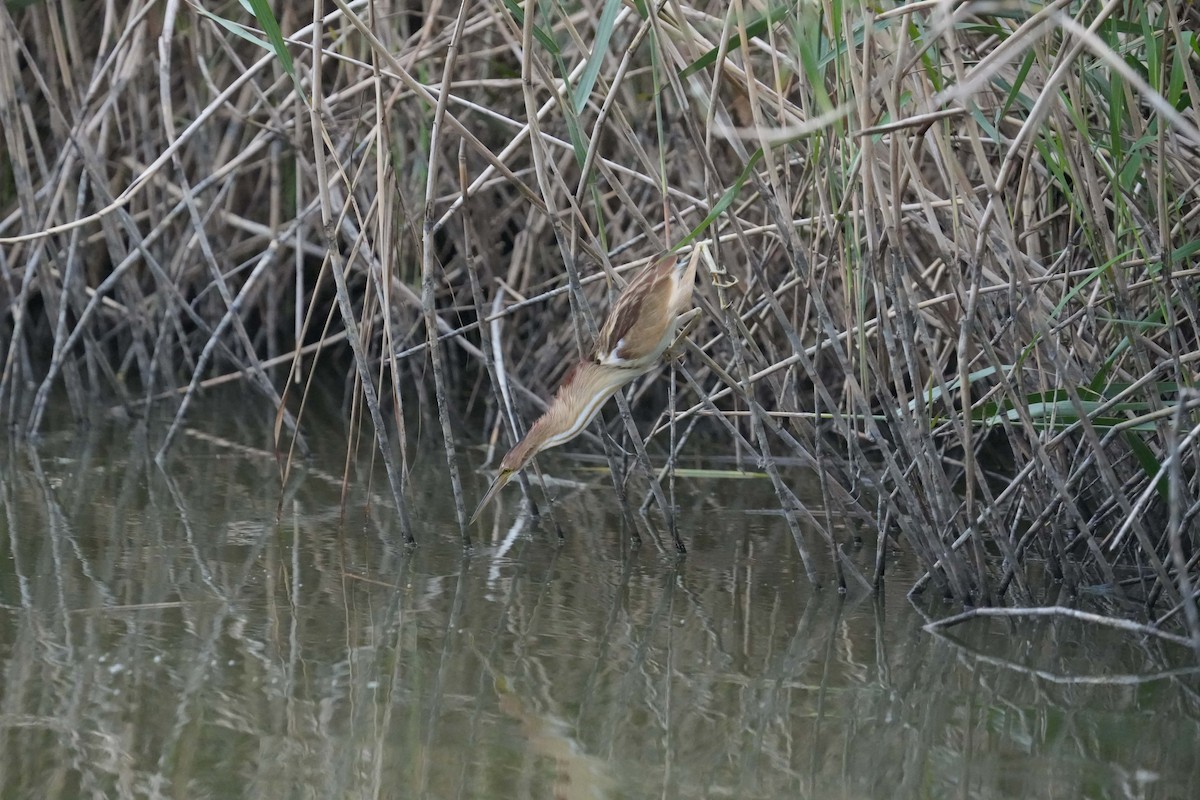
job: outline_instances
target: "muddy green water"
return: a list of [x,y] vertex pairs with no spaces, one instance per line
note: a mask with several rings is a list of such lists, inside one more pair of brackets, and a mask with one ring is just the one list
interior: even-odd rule
[[[413,445],[411,469],[415,551],[403,548],[383,475],[363,444],[342,504],[345,436],[340,424],[309,424],[316,455],[283,489],[267,441],[270,418],[238,427],[247,406],[228,402],[199,409],[164,470],[151,460],[161,432],[114,425],[83,433],[65,422],[35,446],[4,443],[0,482],[0,797],[15,798],[1186,798],[1200,796],[1200,682],[1195,674],[1162,674],[1194,663],[1185,651],[1064,620],[976,622],[953,630],[954,641],[923,632],[924,618],[958,611],[928,597],[916,608],[904,596],[914,570],[902,553],[892,555],[883,597],[833,590],[826,549],[814,535],[806,541],[826,587],[813,589],[766,480],[679,479],[680,526],[692,552],[680,560],[650,540],[632,550],[608,481],[564,457],[545,460],[548,473],[591,482],[585,490],[561,489],[557,516],[566,540],[518,515],[519,491],[513,486],[477,529],[473,551],[461,548],[441,449]],[[469,503],[479,496],[485,478],[468,474]],[[872,543],[853,557],[870,570]]]

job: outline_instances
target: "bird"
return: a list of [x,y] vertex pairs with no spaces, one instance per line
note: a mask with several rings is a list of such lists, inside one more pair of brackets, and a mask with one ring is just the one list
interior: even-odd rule
[[564,444],[581,434],[613,395],[628,383],[652,370],[675,339],[680,327],[692,321],[699,312],[692,304],[698,253],[694,250],[688,257],[668,252],[651,261],[622,291],[600,331],[596,345],[587,357],[575,364],[567,373],[546,410],[502,459],[496,476],[483,496],[470,521],[472,525],[490,501],[540,452]]

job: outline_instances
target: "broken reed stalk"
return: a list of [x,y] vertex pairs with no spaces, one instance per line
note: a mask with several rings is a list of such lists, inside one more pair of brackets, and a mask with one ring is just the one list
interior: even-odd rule
[[[965,602],[1033,604],[1048,599],[1047,577],[1153,607],[1150,616],[1200,639],[1195,521],[1200,510],[1194,391],[1200,354],[1198,86],[1189,36],[1200,21],[1196,8],[1145,4],[1006,6],[1003,16],[980,5],[805,3],[759,11],[748,4],[638,6],[605,2],[448,5],[440,15],[389,14],[384,4],[335,0],[332,12],[303,21],[287,8],[278,22],[292,67],[186,3],[167,21],[145,0],[104,8],[97,23],[69,5],[0,8],[0,110],[0,289],[7,309],[0,400],[8,424],[38,432],[54,390],[83,418],[101,395],[121,404],[183,394],[178,417],[201,387],[240,376],[278,408],[282,363],[303,357],[292,380],[333,369],[329,346],[346,340],[337,368],[355,376],[403,524],[408,529],[404,408],[432,380],[436,413],[460,524],[465,438],[453,432],[479,379],[507,382],[515,417],[504,427],[495,389],[482,414],[507,446],[595,335],[603,279],[611,302],[620,270],[688,237],[713,241],[696,300],[706,313],[678,370],[680,414],[645,437],[637,420],[661,410],[669,395],[655,376],[616,408],[635,453],[636,474],[625,482],[619,451],[599,435],[628,518],[651,534],[637,507],[673,513],[654,464],[681,464],[721,444],[765,470],[811,579],[848,568],[844,548],[862,528],[900,537],[927,571],[920,581]],[[815,481],[830,507],[818,515],[805,508],[800,483]],[[820,468],[819,480],[784,468],[785,459]]]

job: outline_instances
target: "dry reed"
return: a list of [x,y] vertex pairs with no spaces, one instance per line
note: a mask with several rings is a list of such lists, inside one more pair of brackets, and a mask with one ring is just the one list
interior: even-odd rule
[[[800,552],[849,570],[845,518],[901,538],[928,570],[923,580],[962,602],[1032,604],[1099,583],[1116,608],[1134,599],[1154,624],[1186,632],[1200,653],[1197,574],[1197,253],[1200,249],[1197,9],[1173,3],[887,3],[633,2],[416,4],[334,0],[306,19],[283,3],[276,39],[238,6],[143,1],[99,7],[42,3],[0,7],[0,127],[0,290],[6,306],[0,397],[9,424],[36,433],[54,391],[83,419],[102,395],[126,404],[175,398],[182,419],[191,396],[216,381],[247,380],[276,408],[296,410],[323,353],[350,345],[356,422],[368,420],[409,539],[405,402],[437,419],[465,542],[462,444],[452,425],[481,388],[492,391],[485,439],[505,445],[596,333],[596,313],[631,268],[665,247],[707,238],[716,256],[701,272],[702,322],[679,369],[678,411],[644,442],[633,412],[662,406],[669,393],[653,380],[618,405],[639,480],[625,482],[620,447],[601,437],[624,509],[643,533],[658,534],[638,505],[675,524],[656,469],[705,432],[766,470]],[[781,462],[813,467],[828,511],[810,513]],[[278,428],[303,431],[285,410]]]

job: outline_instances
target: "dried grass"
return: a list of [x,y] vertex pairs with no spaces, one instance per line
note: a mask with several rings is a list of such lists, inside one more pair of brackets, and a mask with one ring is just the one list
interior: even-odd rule
[[[1115,604],[1136,600],[1158,624],[1185,629],[1200,648],[1196,603],[1197,405],[1200,142],[1196,8],[1168,3],[908,4],[710,2],[693,5],[606,2],[448,5],[334,1],[323,18],[299,19],[288,5],[279,20],[295,70],[188,3],[143,1],[91,9],[50,3],[1,10],[0,107],[5,149],[0,197],[0,290],[9,309],[0,397],[10,424],[37,432],[51,391],[61,390],[81,418],[105,395],[136,403],[181,395],[180,420],[192,395],[210,382],[245,378],[278,408],[300,408],[280,387],[302,386],[325,347],[351,345],[356,421],[369,419],[407,535],[405,403],[437,416],[460,520],[465,519],[457,419],[483,382],[492,392],[490,442],[510,441],[596,330],[596,313],[630,269],[666,246],[708,238],[716,255],[700,284],[703,321],[679,370],[677,398],[653,381],[618,405],[642,481],[624,482],[620,449],[603,437],[622,502],[643,533],[656,529],[635,507],[671,508],[632,412],[675,397],[667,462],[705,430],[768,472],[798,547],[816,531],[839,569],[847,529],[805,509],[779,464],[790,458],[815,468],[832,513],[899,535],[928,569],[926,580],[963,603],[1047,603],[1046,572],[1071,590],[1102,582]],[[233,2],[213,11],[232,24],[252,23]]]

